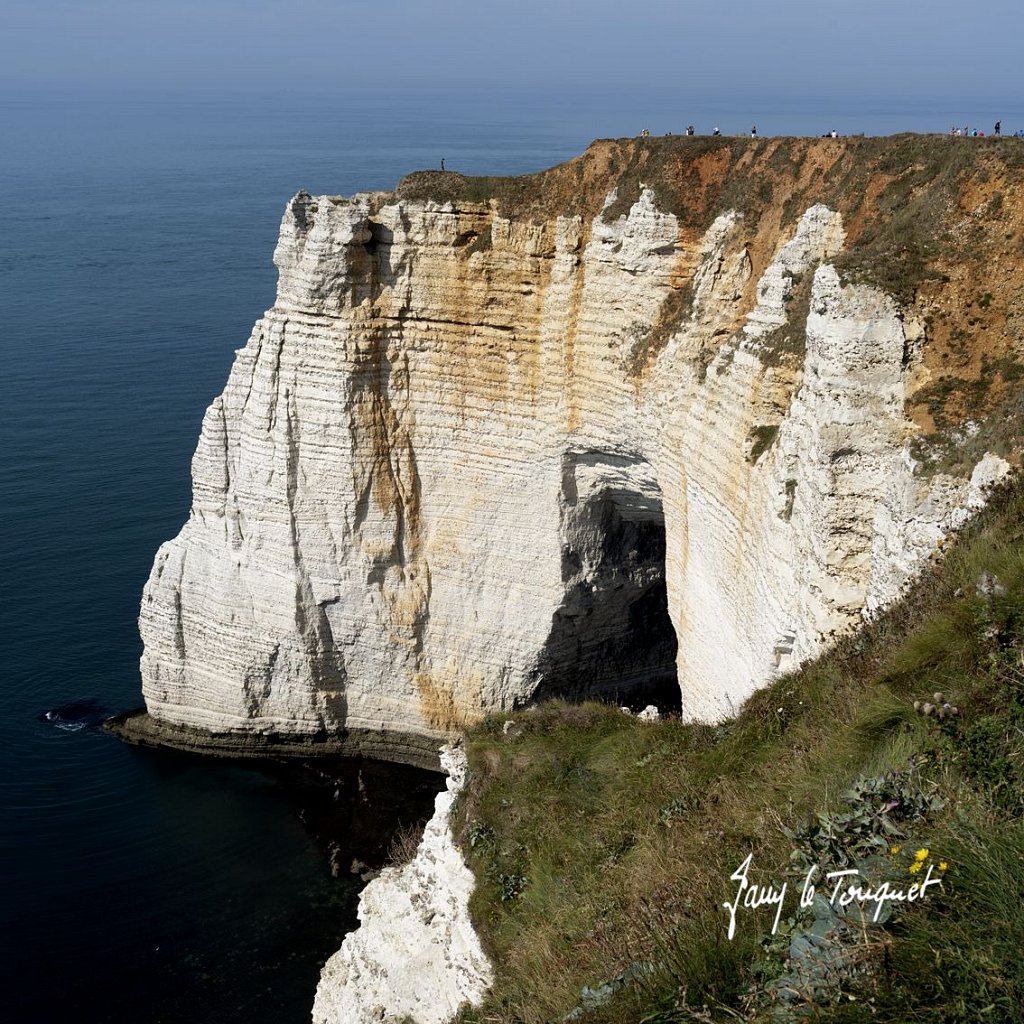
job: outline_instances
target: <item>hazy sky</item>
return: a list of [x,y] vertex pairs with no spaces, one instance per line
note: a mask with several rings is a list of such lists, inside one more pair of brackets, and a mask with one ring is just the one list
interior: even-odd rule
[[463,89],[485,95],[488,89],[579,89],[634,93],[652,86],[717,99],[805,102],[814,95],[854,103],[883,99],[1018,102],[1024,79],[1024,4],[1017,0],[528,0],[143,0],[0,0],[0,88],[13,92],[65,87],[133,93],[162,92],[300,93],[342,89],[395,92],[426,88]]

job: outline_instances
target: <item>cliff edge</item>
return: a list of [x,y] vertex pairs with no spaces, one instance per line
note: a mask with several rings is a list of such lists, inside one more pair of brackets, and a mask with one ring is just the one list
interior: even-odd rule
[[167,728],[253,736],[406,735],[434,741],[483,716],[547,696],[636,698],[677,693],[685,717],[713,720],[733,713],[748,694],[893,598],[1018,457],[1014,420],[1024,349],[1024,209],[1018,190],[1024,158],[1020,141],[905,136],[888,139],[654,139],[597,142],[577,160],[524,179],[475,179],[432,172],[409,176],[394,193],[294,198],[286,207],[276,252],[278,296],[237,356],[224,392],[208,408],[193,463],[193,509],[179,536],[160,547],[141,605],[143,691],[150,715]]

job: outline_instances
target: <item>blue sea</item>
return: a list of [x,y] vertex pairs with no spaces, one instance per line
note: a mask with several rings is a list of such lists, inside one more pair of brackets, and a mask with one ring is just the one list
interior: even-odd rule
[[[334,823],[294,779],[198,757],[129,748],[95,728],[104,715],[139,705],[137,606],[157,546],[180,529],[190,506],[189,466],[204,408],[223,386],[235,351],[274,295],[273,249],[284,204],[297,189],[337,193],[393,187],[406,170],[439,164],[471,170],[530,171],[567,157],[587,140],[522,120],[435,116],[378,102],[333,100],[304,102],[17,101],[0,104],[0,292],[2,299],[2,572],[3,702],[0,708],[0,860],[4,1019],[148,1022],[308,1022],[319,967],[353,925],[359,880],[348,871],[351,858],[381,844],[375,830],[429,814],[437,777],[378,773],[375,806],[360,809],[343,779]],[[323,831],[344,832],[349,820],[360,830],[333,877]],[[395,789],[420,789],[411,806],[393,807],[387,783],[396,776]]]
[[[470,95],[455,97],[354,95],[299,99],[0,97],[0,423],[3,700],[0,706],[0,957],[6,1021],[287,1023],[307,1021],[320,966],[352,926],[360,882],[348,869],[352,857],[382,858],[393,828],[424,819],[437,781],[412,772],[363,766],[369,801],[358,799],[358,765],[301,775],[125,746],[97,729],[104,716],[139,704],[137,604],[157,546],[178,531],[190,509],[189,466],[204,408],[220,389],[254,319],[273,302],[275,278],[271,257],[284,204],[297,190],[336,193],[392,188],[407,171],[440,165],[470,173],[521,173],[565,161],[595,137],[682,130],[698,117],[673,97],[581,101]],[[951,123],[991,123],[988,111],[846,112],[838,126],[836,111],[766,113],[728,106],[707,109],[703,120],[740,133],[756,118],[763,134],[947,129]]]

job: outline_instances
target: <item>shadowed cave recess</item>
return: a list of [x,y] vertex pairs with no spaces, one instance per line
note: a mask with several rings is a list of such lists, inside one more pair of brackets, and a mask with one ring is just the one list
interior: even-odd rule
[[551,631],[538,664],[534,702],[558,697],[574,701],[589,699],[613,701],[636,710],[653,703],[662,711],[679,711],[680,699],[676,667],[677,638],[669,615],[665,568],[666,536],[661,490],[650,464],[638,456],[582,451],[562,457],[561,571],[565,597],[553,618]]

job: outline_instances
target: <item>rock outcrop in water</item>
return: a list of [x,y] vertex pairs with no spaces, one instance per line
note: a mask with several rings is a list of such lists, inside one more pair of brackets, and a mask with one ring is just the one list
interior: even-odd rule
[[[238,354],[225,390],[208,409],[193,464],[194,508],[180,535],[160,548],[141,606],[143,691],[150,714],[166,725],[229,733],[445,736],[465,721],[539,697],[603,695],[640,702],[677,685],[684,716],[721,719],[774,673],[793,667],[866,612],[890,601],[1010,463],[981,447],[963,466],[928,465],[918,442],[942,425],[935,410],[914,402],[935,381],[980,375],[979,352],[1010,359],[1017,350],[1019,281],[991,268],[1020,225],[1020,210],[978,214],[998,186],[999,150],[978,149],[950,170],[944,154],[920,157],[931,176],[907,185],[905,205],[940,195],[949,227],[976,232],[972,259],[924,252],[918,267],[900,248],[887,264],[918,277],[886,284],[869,260],[903,215],[887,198],[919,164],[898,165],[905,142],[677,140],[596,144],[579,160],[532,179],[480,183],[454,175],[413,177],[394,194],[294,197],[285,212],[275,258],[280,274],[277,299]],[[968,341],[969,365],[943,364],[964,298],[985,287],[1003,333]]]

